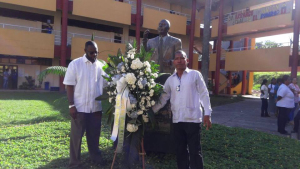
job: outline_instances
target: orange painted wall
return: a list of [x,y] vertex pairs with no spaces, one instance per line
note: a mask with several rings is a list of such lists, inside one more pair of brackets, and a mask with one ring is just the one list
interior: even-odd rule
[[216,71],[216,53],[211,53],[213,54],[210,54],[209,69],[209,71]]
[[197,70],[198,70],[198,59],[199,55],[194,53],[193,56],[193,64],[192,69]]
[[200,25],[201,21],[197,19],[195,21],[195,34],[194,32],[195,37],[200,37]]
[[47,10],[52,11],[56,11],[56,0],[0,0],[0,2],[7,3],[7,4],[11,4],[23,6],[30,7],[34,8]]
[[[119,47],[121,49],[124,54],[126,45],[124,44],[107,42],[105,41],[96,41],[98,40],[94,41],[97,43],[99,52],[98,58],[107,61],[108,54],[112,55],[116,55],[118,51]],[[78,38],[74,37],[76,38],[72,38],[71,58],[71,59],[75,59],[84,55],[84,47],[85,43],[90,39]]]
[[246,70],[253,71],[281,71],[288,70],[290,69],[289,64],[289,59],[290,47],[280,47],[278,48],[260,49],[254,50],[250,50],[234,52],[227,52],[226,55],[225,70],[232,71]]
[[218,24],[219,20],[220,19],[218,19],[212,20],[212,21],[211,25],[212,23],[211,37],[217,37],[218,35],[218,26],[219,22]]
[[170,21],[171,25],[170,32],[173,33],[184,35],[186,35],[186,28],[187,18],[183,16],[171,14],[166,12],[162,12],[157,10],[146,8],[144,8],[144,14],[143,27],[148,29],[157,30],[158,24],[162,19],[166,19]]
[[19,30],[5,29],[0,28],[0,53],[6,55],[28,56],[33,57],[50,58],[54,58],[54,35],[50,34],[34,32],[20,31]]
[[111,0],[73,0],[73,15],[76,15],[91,18],[108,21],[118,23],[129,25],[131,25],[131,5],[129,4]]

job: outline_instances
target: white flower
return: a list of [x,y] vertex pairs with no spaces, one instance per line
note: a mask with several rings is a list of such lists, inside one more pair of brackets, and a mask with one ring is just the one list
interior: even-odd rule
[[122,72],[126,72],[125,69],[124,65],[123,67],[122,65],[121,70]]
[[125,79],[127,83],[132,85],[135,84],[136,80],[136,78],[134,74],[132,73],[128,73],[127,75],[126,73]]
[[134,59],[134,55],[132,54],[130,58],[133,59]]
[[138,126],[134,125],[136,124],[127,123],[127,131],[132,132],[136,132],[138,130]]
[[125,60],[126,64],[128,61],[128,59],[126,57]]
[[120,72],[118,69],[117,71],[118,75]]
[[136,70],[137,69],[141,69],[143,67],[143,63],[141,62],[139,58],[136,58],[138,59],[133,60],[131,66],[132,69]]
[[150,108],[151,107],[151,103],[148,99],[147,103],[147,107]]
[[143,85],[138,85],[140,89],[143,89]]
[[126,53],[134,55],[136,53],[136,49],[134,48],[130,50]]
[[144,106],[141,106],[142,111],[143,110],[146,110]]
[[107,92],[109,96],[110,94],[111,96],[111,92]]
[[157,78],[158,76],[158,74],[156,73],[154,73],[151,75],[155,77],[153,78]]
[[154,90],[152,88],[149,93],[151,94],[149,95],[153,94],[152,95],[154,94]]
[[150,73],[151,73],[151,69],[150,68],[146,68],[146,71]]
[[110,85],[112,83],[109,82],[106,84]]
[[140,109],[137,113],[138,115],[142,115],[143,113],[142,109],[141,111]]
[[134,108],[136,107],[136,104],[131,104],[131,107]]
[[110,104],[111,103],[113,98],[111,96],[109,99]]
[[152,100],[151,103],[152,107],[153,106],[155,105],[155,101]]
[[151,66],[149,62],[147,60],[145,63],[144,61],[144,66],[148,68],[152,67]]
[[146,99],[149,101],[152,99],[148,96],[146,96]]
[[136,85],[132,85],[132,88],[135,89],[136,87]]
[[149,122],[149,120],[148,115],[142,115],[143,120],[145,123]]
[[141,77],[143,75],[145,74],[142,72],[140,72]]

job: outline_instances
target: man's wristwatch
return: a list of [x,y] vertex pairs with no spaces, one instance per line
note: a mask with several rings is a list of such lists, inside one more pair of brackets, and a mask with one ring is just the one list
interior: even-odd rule
[[73,107],[75,107],[74,103],[73,105],[69,105],[69,109]]

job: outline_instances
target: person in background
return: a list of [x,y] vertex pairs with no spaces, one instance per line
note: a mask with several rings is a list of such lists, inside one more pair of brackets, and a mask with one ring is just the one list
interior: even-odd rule
[[48,34],[52,34],[53,26],[52,28],[51,21],[49,20],[47,20],[47,32]]
[[275,78],[272,78],[271,82],[268,86],[269,98],[269,105],[268,109],[270,113],[275,113],[276,104],[275,101],[275,97],[276,93],[275,95],[276,80]]
[[278,117],[279,112],[277,106],[276,105],[276,101],[278,96],[277,93],[279,88],[282,83],[282,79],[280,77],[279,79],[278,77],[277,82],[274,89],[275,93],[275,116]]
[[260,97],[262,101],[261,112],[261,117],[271,117],[268,114],[268,95],[269,97],[268,91],[269,91],[266,85],[267,85],[267,81],[268,80],[264,79],[261,85],[261,95]]
[[283,84],[281,85],[280,86],[277,93],[277,101],[276,106],[277,106],[279,110],[278,121],[278,132],[282,134],[286,134],[287,136],[288,132],[285,129],[285,127],[288,121],[288,116],[292,108],[294,108],[294,95],[293,93],[288,86],[291,82],[291,80],[289,76],[288,75],[284,75],[282,78]]
[[294,107],[291,111],[289,115],[289,119],[287,120],[292,121],[293,121],[294,117],[294,113],[298,106],[299,98],[300,89],[298,85],[297,84],[297,78],[293,78],[292,81],[292,83],[288,86],[292,91],[294,94]]
[[6,69],[3,75],[3,89],[7,89],[8,87],[8,81],[9,75],[9,71],[10,70]]
[[[299,132],[299,128],[300,116],[300,107],[298,111],[298,112],[294,119],[294,127],[292,133],[298,133]],[[300,104],[300,99],[299,102]]]

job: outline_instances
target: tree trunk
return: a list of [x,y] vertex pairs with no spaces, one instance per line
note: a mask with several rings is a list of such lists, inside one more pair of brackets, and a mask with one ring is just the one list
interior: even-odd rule
[[203,76],[204,80],[207,86],[208,82],[209,66],[209,50],[210,44],[209,46],[210,37],[211,13],[211,6],[212,0],[206,0],[205,5],[204,22],[204,29],[203,42],[202,55],[201,72]]

